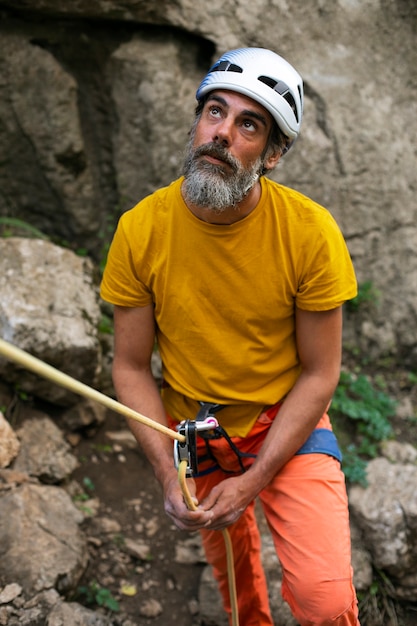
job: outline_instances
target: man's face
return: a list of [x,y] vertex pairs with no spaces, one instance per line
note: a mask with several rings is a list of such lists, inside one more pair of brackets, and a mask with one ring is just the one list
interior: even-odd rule
[[188,200],[198,206],[220,211],[239,204],[256,183],[264,166],[269,159],[264,155],[272,125],[272,119],[269,113],[260,105],[248,97],[231,91],[219,90],[211,93],[206,101],[201,114],[192,129],[184,166],[184,191]]

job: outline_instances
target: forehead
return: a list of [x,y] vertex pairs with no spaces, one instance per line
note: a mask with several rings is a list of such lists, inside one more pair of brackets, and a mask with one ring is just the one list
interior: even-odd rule
[[263,106],[251,98],[243,94],[229,90],[219,90],[221,89],[212,91],[208,94],[206,102],[210,102],[215,101],[223,103],[227,107],[231,109],[233,108],[236,112],[251,112],[266,119],[264,120],[272,123],[272,116]]

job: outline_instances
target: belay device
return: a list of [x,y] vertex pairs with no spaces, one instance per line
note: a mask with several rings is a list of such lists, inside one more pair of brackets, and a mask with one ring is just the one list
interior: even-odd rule
[[195,476],[198,472],[197,446],[196,439],[199,431],[209,431],[219,427],[218,421],[214,414],[225,406],[213,403],[200,402],[201,408],[198,413],[195,420],[183,420],[177,427],[177,431],[186,439],[183,441],[175,440],[174,445],[174,457],[175,467],[178,468],[181,461],[187,460],[186,476]]
[[186,476],[194,476],[198,474],[198,463],[196,441],[197,434],[200,432],[202,437],[205,441],[208,455],[215,464],[215,468],[221,469],[225,473],[234,473],[233,471],[221,467],[210,446],[210,440],[215,439],[224,438],[237,458],[241,471],[245,472],[247,469],[244,464],[244,459],[256,459],[256,454],[241,452],[223,427],[218,422],[214,414],[225,407],[225,405],[199,401],[201,407],[196,417],[195,421],[191,420],[183,420],[177,427],[178,434],[181,434],[181,441],[176,440],[174,444],[174,457],[175,467],[178,469],[180,461],[187,460]]

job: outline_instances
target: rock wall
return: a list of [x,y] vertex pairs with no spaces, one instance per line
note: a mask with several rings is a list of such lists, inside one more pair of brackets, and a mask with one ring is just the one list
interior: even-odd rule
[[275,179],[301,190],[329,208],[342,227],[357,270],[359,283],[372,285],[366,306],[347,316],[346,343],[359,347],[372,358],[393,357],[415,368],[417,360],[417,240],[416,179],[417,61],[416,40],[417,6],[413,0],[257,0],[228,3],[181,0],[164,0],[156,3],[149,0],[0,0],[0,226],[19,218],[62,244],[87,250],[96,261],[102,260],[119,214],[156,188],[171,181],[180,171],[183,149],[193,112],[195,87],[216,55],[229,48],[248,45],[271,47],[295,65],[305,79],[306,103],[302,135],[274,174]]
[[[69,250],[40,239],[32,241],[26,238],[0,238],[0,337],[66,373],[90,385],[98,384],[102,367],[102,357],[98,330],[100,319],[100,310],[97,290],[94,285],[93,268],[89,260],[76,255]],[[43,400],[65,406],[76,402],[77,398],[75,394],[26,372],[0,356],[0,379],[18,387],[25,393],[34,394]]]

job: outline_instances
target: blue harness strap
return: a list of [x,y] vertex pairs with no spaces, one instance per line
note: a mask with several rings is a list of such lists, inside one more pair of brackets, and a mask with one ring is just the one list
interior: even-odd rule
[[331,430],[323,428],[318,428],[313,431],[307,440],[303,445],[295,454],[298,455],[313,453],[317,453],[326,454],[335,458],[341,463],[342,461],[342,455],[335,435]]

